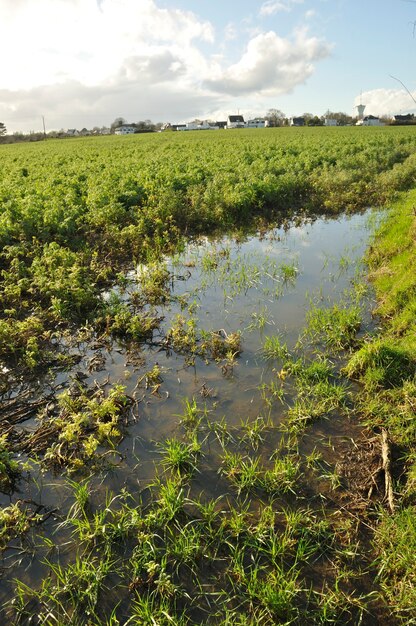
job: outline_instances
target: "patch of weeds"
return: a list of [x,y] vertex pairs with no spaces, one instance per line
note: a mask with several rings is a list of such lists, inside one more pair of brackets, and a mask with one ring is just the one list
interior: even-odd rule
[[207,426],[209,431],[214,434],[217,440],[223,449],[224,449],[227,444],[234,441],[231,431],[226,422],[225,415],[220,420],[214,421],[209,421],[208,419]]
[[224,331],[212,332],[202,334],[202,343],[200,347],[200,350],[203,355],[208,354],[213,358],[218,361],[226,358],[229,359],[233,358],[241,353],[241,334],[238,332],[228,334]]
[[294,624],[299,617],[299,608],[298,604],[301,596],[303,596],[302,582],[299,579],[300,573],[295,566],[285,569],[276,565],[272,571],[262,571],[261,567],[250,569],[243,579],[242,583],[246,588],[241,590],[248,597],[249,607],[253,610],[260,611],[275,623]]
[[320,591],[314,593],[314,597],[317,604],[317,608],[313,613],[313,623],[318,625],[335,624],[359,624],[363,623],[364,615],[368,614],[368,603],[372,596],[366,595],[361,595],[357,594],[353,591],[349,592],[342,588],[342,580],[337,577],[333,587],[325,583]]
[[146,265],[140,265],[137,269],[137,281],[140,286],[142,301],[143,304],[158,305],[165,303],[170,297],[170,285],[172,278],[170,273],[167,269],[165,264],[161,262],[152,262]]
[[284,388],[282,384],[281,379],[281,375],[278,374],[280,379],[280,381],[272,380],[268,383],[262,383],[259,387],[261,394],[262,399],[265,403],[267,407],[271,408],[275,400],[277,400],[283,403],[285,394]]
[[268,312],[266,308],[264,308],[258,312],[254,311],[251,315],[252,320],[246,329],[248,331],[259,330],[263,330],[266,325],[270,325],[274,322],[268,319]]
[[279,270],[282,279],[284,283],[294,283],[299,272],[299,271],[295,263],[288,264],[286,263],[281,263],[279,266]]
[[326,357],[318,354],[318,358],[310,363],[306,362],[302,359],[293,360],[287,363],[285,366],[289,373],[295,376],[297,386],[304,387],[315,384],[330,381],[334,376],[333,366]]
[[155,495],[152,507],[145,517],[145,525],[150,528],[158,528],[170,522],[183,514],[185,501],[185,494],[183,478],[177,470],[171,478],[167,478],[164,483],[158,476],[154,481],[152,487]]
[[96,318],[96,325],[100,331],[118,338],[129,340],[142,340],[147,337],[151,336],[154,330],[159,327],[161,318],[154,316],[147,312],[142,312],[139,314],[134,313],[134,307],[130,307],[128,303],[124,302],[118,294],[111,292],[107,301],[103,303],[101,315]]
[[294,429],[295,432],[299,432],[315,421],[328,416],[330,412],[336,409],[346,409],[347,392],[344,386],[324,380],[300,389],[297,397],[293,405],[288,409],[286,425],[290,429]]
[[40,624],[54,623],[49,620],[53,614],[55,623],[69,623],[73,626],[83,626],[86,615],[91,623],[100,623],[99,610],[99,602],[101,595],[107,591],[109,582],[107,578],[110,572],[114,570],[114,564],[109,557],[97,556],[93,554],[76,555],[74,561],[64,566],[59,563],[46,562],[50,569],[50,575],[44,578],[39,589],[35,590],[30,588],[21,581],[16,582],[15,612],[21,617],[30,617],[27,613],[27,607],[33,610],[33,601],[37,607],[37,614]]
[[277,360],[286,361],[289,357],[289,352],[286,344],[282,342],[278,335],[274,335],[272,336],[266,336],[263,341],[262,352],[266,360]]
[[29,530],[31,519],[26,510],[22,508],[23,502],[19,501],[6,507],[0,508],[0,550],[3,550],[12,538],[21,536]]
[[295,487],[300,475],[300,466],[299,461],[297,458],[290,456],[286,456],[282,458],[276,457],[273,464],[272,468],[265,471],[263,478],[263,488],[270,494],[275,494],[291,492],[295,493]]
[[239,494],[244,491],[250,491],[262,487],[263,483],[263,469],[260,462],[260,457],[253,458],[239,453],[233,453],[225,451],[222,458],[222,466],[219,471],[236,487]]
[[266,429],[270,427],[270,423],[266,422],[263,416],[258,416],[253,420],[249,418],[242,420],[241,425],[242,436],[240,437],[240,441],[245,444],[249,444],[252,448],[252,449],[257,450],[259,445],[264,442],[265,434]]
[[156,595],[147,593],[149,594],[136,594],[136,598],[132,603],[132,617],[125,623],[130,625],[137,624],[143,624],[143,626],[152,626],[157,624],[159,626],[187,626],[191,623],[187,615],[183,612],[175,609],[175,605],[169,597],[164,597],[159,594]]
[[377,552],[378,580],[391,611],[399,619],[401,624],[405,625],[414,623],[414,612],[416,605],[416,572],[414,561],[416,550],[416,515],[414,506],[408,506],[391,516],[383,512],[381,518],[381,522],[376,531],[374,539],[374,545]]
[[183,414],[179,415],[180,419],[180,423],[184,426],[186,430],[193,430],[197,428],[201,421],[204,411],[198,407],[197,403],[195,398],[193,397],[191,401],[187,398],[185,398],[184,403],[184,409]]
[[178,314],[175,319],[171,327],[168,331],[166,337],[167,345],[172,347],[177,353],[188,353],[195,354],[197,351],[198,338],[197,331],[197,321],[194,317],[186,318],[182,315]]
[[343,371],[350,377],[361,381],[368,390],[373,390],[383,388],[387,389],[402,386],[405,381],[413,379],[416,372],[416,362],[411,352],[395,344],[392,340],[380,338],[374,340],[366,343],[357,351],[352,356]]
[[196,318],[191,317],[187,319],[181,315],[177,315],[173,324],[167,333],[166,338],[166,344],[177,352],[191,355],[191,357],[198,356],[206,359],[211,358],[222,364],[223,374],[232,371],[236,358],[242,352],[241,343],[241,335],[239,332],[227,333],[223,330],[217,331],[203,331],[198,332]]
[[[52,418],[45,416],[41,417],[42,425],[29,441],[28,445],[36,452],[44,452],[44,460],[47,464],[57,467],[66,467],[72,470],[82,469],[85,465],[96,462],[99,457],[97,449],[104,445],[114,448],[115,444],[121,439],[121,424],[131,403],[130,399],[125,395],[125,388],[120,385],[115,385],[106,396],[101,388],[95,391],[79,386],[78,390],[67,390],[58,397],[58,415]],[[54,443],[49,446],[48,435],[53,435]],[[44,438],[42,433],[47,434]]]
[[39,316],[35,315],[30,315],[24,320],[19,320],[12,317],[5,319],[0,319],[0,359],[7,363],[13,363],[22,365],[30,370],[32,370],[50,361],[52,357],[51,346],[48,341],[50,335],[46,328],[46,321]]
[[339,350],[346,349],[354,345],[356,340],[356,336],[361,324],[361,311],[359,305],[346,305],[337,303],[330,308],[320,308],[313,305],[307,313],[307,326],[305,334],[315,343],[321,342],[333,350]]
[[163,381],[162,374],[162,370],[158,363],[155,363],[152,368],[145,373],[138,381],[138,386],[144,379],[146,389],[150,389],[152,394],[154,395],[158,394],[159,389]]
[[227,245],[220,248],[214,247],[203,254],[200,260],[201,265],[203,272],[210,274],[216,271],[220,265],[224,263],[227,265],[230,258],[230,249]]
[[296,432],[302,431],[310,424],[320,418],[327,417],[330,412],[336,410],[347,410],[347,402],[349,395],[347,387],[335,377],[333,366],[325,356],[318,353],[318,357],[308,364],[303,358],[293,359],[286,362],[284,366],[285,375],[291,375],[294,379],[297,395],[293,404],[288,410],[286,423],[285,427]]
[[162,457],[161,465],[164,469],[180,475],[190,476],[196,471],[198,458],[201,451],[201,447],[196,440],[190,443],[185,443],[175,439],[168,439],[162,444],[160,446]]
[[7,492],[12,488],[20,473],[20,465],[17,461],[13,459],[8,447],[8,435],[3,433],[0,437],[0,491]]
[[92,492],[90,483],[86,481],[78,482],[68,480],[68,484],[74,494],[74,501],[69,510],[65,520],[59,526],[67,526],[73,529],[74,540],[85,544],[89,547],[102,548],[104,552],[110,553],[113,548],[135,535],[144,524],[140,509],[130,505],[131,496],[123,489],[115,496],[110,493],[106,494],[104,502],[97,508],[93,508],[90,497]]

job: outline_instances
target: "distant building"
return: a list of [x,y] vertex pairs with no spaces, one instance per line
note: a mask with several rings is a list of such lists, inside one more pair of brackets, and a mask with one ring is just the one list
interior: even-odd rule
[[186,124],[181,124],[175,125],[172,127],[178,131],[205,130],[218,130],[219,126],[215,123],[206,120],[204,121],[198,121],[190,122]]
[[332,118],[325,118],[324,121],[324,126],[337,126],[337,120]]
[[414,114],[407,114],[403,115],[395,115],[394,118],[394,124],[398,125],[402,125],[415,124],[416,120],[415,119]]
[[362,125],[367,126],[384,126],[384,125],[383,121],[382,123],[379,118],[372,115],[369,115],[364,117],[362,121]]
[[355,107],[357,109],[358,117],[358,121],[364,120],[363,119],[364,115],[364,111],[366,107],[366,105],[364,105],[361,103]]
[[71,137],[79,136],[80,134],[78,130],[76,129],[67,129],[66,133],[68,137],[69,136],[73,136]]
[[243,128],[245,127],[245,123],[244,119],[242,115],[229,115],[227,121],[226,128],[229,129],[239,128]]
[[260,118],[254,118],[256,119],[248,120],[245,127],[249,128],[264,128],[269,125],[268,121]]
[[303,117],[292,117],[290,120],[290,126],[305,126],[305,118]]
[[117,127],[114,131],[116,135],[123,135],[134,134],[136,129],[132,126],[128,125],[124,125]]

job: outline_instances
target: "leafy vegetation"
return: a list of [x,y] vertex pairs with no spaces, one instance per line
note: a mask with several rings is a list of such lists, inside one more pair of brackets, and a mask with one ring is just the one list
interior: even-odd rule
[[[412,624],[415,601],[416,437],[415,192],[402,193],[416,184],[416,138],[410,128],[339,128],[329,129],[276,129],[236,133],[142,135],[128,138],[105,137],[30,145],[0,146],[0,295],[3,306],[0,316],[0,490],[4,496],[0,516],[0,548],[13,564],[2,572],[1,618],[5,623],[89,626],[132,624],[227,624],[231,625]],[[389,202],[400,192],[402,196],[372,242],[366,260],[378,300],[375,322],[365,321],[365,287],[358,284],[339,300],[321,295],[310,301],[298,340],[269,309],[293,289],[305,269],[280,243],[285,231],[303,220]],[[233,252],[229,243],[207,245],[203,254],[180,257],[186,239],[233,230],[237,245],[252,232],[271,241],[267,255],[261,260]],[[395,511],[386,509],[379,431],[387,431],[391,442]],[[207,285],[216,315],[201,310]],[[334,283],[354,263],[342,256]],[[255,361],[259,378],[239,372]],[[244,311],[246,295],[255,292],[255,306]],[[283,229],[269,233],[269,225],[278,223]]]

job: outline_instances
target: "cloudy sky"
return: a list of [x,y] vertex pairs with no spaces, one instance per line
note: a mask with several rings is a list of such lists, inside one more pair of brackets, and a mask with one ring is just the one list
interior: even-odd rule
[[367,112],[377,115],[416,111],[416,106],[402,84],[416,97],[416,0],[207,0],[0,0],[0,56],[2,63],[0,78],[0,120],[6,124],[9,132],[40,130],[43,115],[48,129],[77,128],[109,125],[119,115],[131,122],[147,119],[154,121],[178,123],[198,118],[223,119],[229,114],[239,112],[248,117],[264,114],[270,108],[279,108],[288,116],[310,112],[321,116],[327,109],[352,113],[361,96]]

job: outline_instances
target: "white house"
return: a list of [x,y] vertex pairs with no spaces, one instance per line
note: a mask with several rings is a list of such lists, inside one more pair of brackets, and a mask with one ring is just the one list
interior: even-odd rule
[[186,124],[182,124],[176,125],[176,130],[180,131],[203,130],[217,130],[220,128],[206,120],[201,122],[190,122]]
[[245,122],[243,116],[239,115],[229,115],[227,121],[226,128],[229,129],[240,128],[244,128],[245,126]]
[[332,118],[325,118],[324,121],[324,126],[337,126],[337,120]]
[[118,127],[114,131],[116,135],[123,135],[134,134],[135,132],[135,128],[132,126],[127,125],[123,125]]
[[250,120],[247,121],[246,126],[248,128],[264,128],[268,125],[268,121],[263,119],[257,118]]
[[303,117],[294,117],[290,118],[290,126],[305,126],[305,118]]
[[383,121],[382,123],[379,118],[371,115],[370,115],[363,117],[362,125],[367,126],[384,126],[384,125]]

